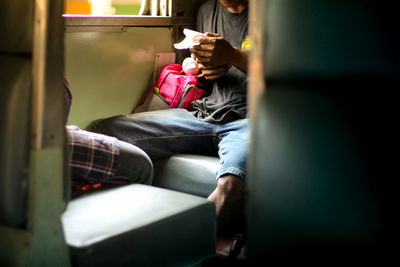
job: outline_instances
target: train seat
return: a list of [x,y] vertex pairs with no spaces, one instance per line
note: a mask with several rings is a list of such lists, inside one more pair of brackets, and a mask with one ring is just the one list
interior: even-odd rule
[[177,154],[167,158],[158,160],[154,162],[154,175],[153,186],[160,187],[203,197],[208,197],[215,188],[217,184],[216,177],[216,172],[218,168],[219,160],[217,157],[189,154]]
[[[146,185],[134,184],[90,194],[71,200],[62,216],[62,220],[66,241],[70,249],[72,265],[77,266],[147,266],[155,266],[186,265],[198,262],[215,253],[215,209],[212,203],[203,198]],[[199,218],[208,218],[203,220]]]

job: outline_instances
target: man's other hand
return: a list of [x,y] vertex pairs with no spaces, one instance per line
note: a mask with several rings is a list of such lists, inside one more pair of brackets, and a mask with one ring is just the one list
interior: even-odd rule
[[221,77],[226,73],[227,73],[230,68],[230,66],[229,65],[215,66],[210,64],[204,63],[200,63],[199,66],[199,68],[206,80],[213,80],[217,79]]

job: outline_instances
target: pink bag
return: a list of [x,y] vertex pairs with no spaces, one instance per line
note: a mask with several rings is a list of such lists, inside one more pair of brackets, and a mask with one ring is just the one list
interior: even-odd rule
[[135,108],[134,113],[138,112],[172,108],[183,108],[189,110],[193,110],[191,102],[201,98],[206,94],[206,90],[202,89],[204,86],[198,82],[197,76],[190,74],[186,74],[183,72],[181,64],[168,64],[163,68],[157,81],[153,86],[142,105]]

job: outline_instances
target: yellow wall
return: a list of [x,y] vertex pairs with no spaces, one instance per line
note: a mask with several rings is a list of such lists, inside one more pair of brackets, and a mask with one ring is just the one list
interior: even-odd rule
[[91,14],[91,3],[87,0],[67,0],[65,1],[64,2],[64,13],[67,14]]
[[85,129],[93,120],[116,115],[130,113],[151,87],[152,83],[155,55],[159,52],[172,52],[171,34],[169,28],[129,27],[123,32],[65,32],[65,71],[70,82],[73,99],[68,124],[73,124]]

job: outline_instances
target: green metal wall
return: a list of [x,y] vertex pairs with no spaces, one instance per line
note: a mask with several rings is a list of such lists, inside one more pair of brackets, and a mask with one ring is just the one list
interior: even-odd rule
[[171,29],[167,27],[127,27],[121,32],[65,32],[65,71],[70,82],[73,99],[68,124],[73,124],[85,129],[93,120],[111,116],[130,113],[143,97],[152,85],[154,64],[156,53],[163,52],[172,52]]

